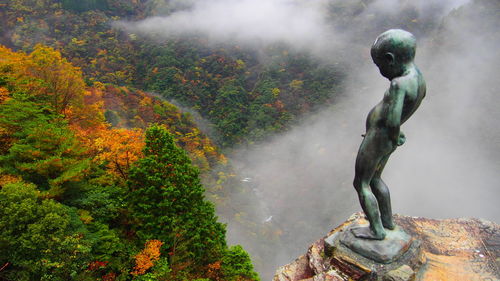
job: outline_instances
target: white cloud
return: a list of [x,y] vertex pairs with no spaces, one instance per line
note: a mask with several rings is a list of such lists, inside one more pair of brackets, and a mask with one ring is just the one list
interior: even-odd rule
[[325,0],[302,1],[286,0],[225,0],[203,1],[199,0],[194,2],[191,8],[177,11],[167,16],[152,17],[138,22],[121,22],[120,25],[134,32],[152,33],[167,37],[174,36],[180,36],[201,33],[218,42],[235,42],[253,45],[281,41],[300,47],[310,47],[314,45],[324,45],[330,36],[330,32],[325,20]]

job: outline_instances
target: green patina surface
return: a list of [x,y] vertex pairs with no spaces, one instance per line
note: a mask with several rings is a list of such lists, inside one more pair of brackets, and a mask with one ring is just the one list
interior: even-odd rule
[[356,158],[354,186],[358,194],[362,208],[370,224],[369,227],[352,228],[353,234],[359,238],[381,240],[386,237],[386,229],[392,230],[396,227],[393,221],[389,191],[381,176],[384,168],[391,154],[401,145],[405,142],[405,136],[399,127],[416,111],[425,95],[426,91],[425,82],[421,73],[414,63],[416,44],[415,37],[410,33],[403,30],[391,29],[378,36],[371,49],[371,56],[383,76],[390,80],[390,87],[385,93],[382,100],[369,112],[366,122],[366,130]]

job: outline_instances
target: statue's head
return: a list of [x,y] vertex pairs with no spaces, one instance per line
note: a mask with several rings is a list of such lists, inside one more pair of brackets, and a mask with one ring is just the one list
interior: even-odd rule
[[371,49],[371,55],[374,62],[379,68],[382,75],[388,79],[392,79],[403,74],[408,64],[413,62],[415,56],[416,46],[416,39],[412,34],[406,31],[398,29],[391,29],[379,35],[375,41]]

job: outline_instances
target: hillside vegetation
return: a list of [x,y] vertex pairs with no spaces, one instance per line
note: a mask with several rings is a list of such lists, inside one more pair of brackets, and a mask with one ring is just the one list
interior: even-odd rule
[[182,113],[173,105],[156,99],[142,92],[95,83],[93,87],[86,86],[79,68],[75,67],[52,48],[38,44],[30,54],[15,52],[0,46],[0,148],[2,152],[0,159],[0,224],[2,231],[0,235],[0,279],[5,280],[112,280],[180,280],[202,278],[217,280],[258,280],[247,253],[239,246],[227,247],[225,240],[225,226],[217,221],[213,204],[205,200],[198,169],[193,161],[204,171],[224,159],[208,139],[195,128],[189,116]]

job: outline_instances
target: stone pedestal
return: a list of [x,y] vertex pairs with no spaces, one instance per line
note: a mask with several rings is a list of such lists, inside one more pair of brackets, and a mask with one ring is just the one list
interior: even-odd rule
[[[382,240],[373,240],[356,238],[351,229],[361,227],[368,228],[369,224],[364,225],[354,225],[343,231],[339,239],[342,245],[344,245],[356,253],[374,261],[380,263],[388,264],[393,262],[403,255],[410,247],[414,241],[412,237],[398,227],[393,230],[386,230],[386,237]],[[332,240],[335,237],[329,237],[325,239],[325,243],[332,243],[331,246],[335,246]]]
[[[367,222],[362,218],[358,217],[336,229],[328,236],[324,240],[324,247],[325,255],[329,258],[332,265],[337,268],[339,273],[352,277],[356,280],[396,280],[407,281],[412,280],[425,260],[422,254],[421,242],[413,238],[399,227],[392,231],[388,230],[385,240],[376,240],[362,239],[355,237],[350,230],[355,227],[368,226]],[[395,276],[407,276],[406,279],[389,279],[389,272]]]
[[[348,235],[349,228],[360,224],[368,224],[361,213],[357,213],[325,236],[312,244],[306,253],[293,262],[278,269],[273,281],[350,281],[357,280],[408,281],[450,280],[457,281],[485,280],[500,280],[500,225],[483,220],[473,219],[460,219],[438,220],[395,215],[394,219],[399,228],[409,235],[412,239],[407,250],[395,251],[394,260],[390,263],[376,262],[352,250],[346,246],[348,239],[342,239],[343,235]],[[381,244],[373,245],[372,249],[379,249]]]

